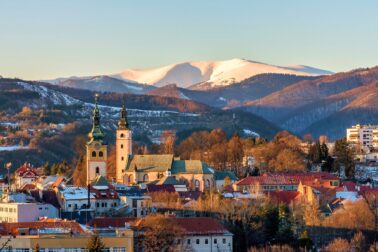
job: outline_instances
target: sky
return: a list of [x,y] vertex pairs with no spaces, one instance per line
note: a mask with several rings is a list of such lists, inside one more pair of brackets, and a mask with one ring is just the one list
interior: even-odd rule
[[152,68],[180,62],[199,60],[225,60],[235,58],[243,58],[276,65],[304,64],[332,71],[346,71],[356,68],[378,66],[378,1],[374,0],[357,1],[353,0],[320,0],[314,1],[292,0],[168,0],[25,0],[0,0],[0,74],[4,77],[15,77],[32,80],[36,78],[40,80],[71,76],[83,76],[118,73],[127,68]]

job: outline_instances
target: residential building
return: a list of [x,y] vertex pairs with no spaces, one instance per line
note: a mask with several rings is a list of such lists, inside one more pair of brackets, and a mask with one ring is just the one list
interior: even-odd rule
[[361,150],[368,153],[371,148],[378,148],[378,125],[363,125],[357,124],[347,129],[347,141],[357,147]]
[[215,170],[214,177],[216,188],[218,191],[222,191],[228,186],[230,186],[235,183],[238,179],[234,173],[230,171],[216,171]]
[[99,214],[110,213],[115,210],[115,208],[119,206],[120,204],[120,199],[117,192],[114,187],[114,186],[108,183],[108,182],[103,176],[99,175],[92,182],[90,186],[90,191],[93,196],[94,194],[95,202],[95,206],[94,204],[96,214]]
[[[233,234],[228,231],[220,222],[214,219],[205,217],[193,217],[183,218],[171,217],[178,227],[182,228],[184,237],[176,242],[182,247],[181,251],[212,252],[212,251],[229,252],[233,251]],[[91,220],[88,224],[89,227],[98,229],[100,233],[108,233],[115,232],[119,228],[129,228],[139,230],[139,226],[143,221],[144,219],[119,217],[111,217],[109,218],[106,217],[102,218],[98,218]],[[138,244],[138,232],[135,232],[135,244]]]
[[23,164],[23,165],[18,168],[15,172],[15,182],[16,188],[20,188],[27,184],[31,184],[39,178],[39,177],[35,168],[31,167],[31,165],[26,163]]
[[305,173],[286,173],[268,174],[264,174],[260,176],[250,176],[240,180],[234,184],[234,189],[237,191],[254,193],[274,191],[280,190],[285,191],[297,191],[299,183],[306,185],[320,187],[331,188],[338,187],[340,182],[339,178],[336,176],[326,172],[307,172]]
[[[63,212],[72,212],[77,211],[81,209],[86,209],[88,206],[88,191],[86,188],[80,187],[68,186],[64,186],[66,187],[60,187],[58,191],[57,192],[57,197],[61,206]],[[90,201],[90,205],[91,209],[95,209],[95,196],[93,192],[89,194]]]
[[0,222],[25,222],[36,221],[42,217],[55,218],[59,217],[58,209],[50,204],[32,202],[34,203],[28,203],[6,202],[0,202]]
[[[86,247],[93,233],[85,230],[81,227],[79,223],[73,221],[51,220],[44,220],[46,221],[32,222],[8,223],[1,223],[0,226],[1,244],[5,244],[4,247],[7,251],[14,251],[33,252],[38,244],[39,247],[39,251],[48,252],[82,252],[86,251]],[[133,231],[129,229],[129,230],[124,229],[111,235],[101,234],[101,239],[105,246],[105,251],[116,252],[134,252],[133,235]]]

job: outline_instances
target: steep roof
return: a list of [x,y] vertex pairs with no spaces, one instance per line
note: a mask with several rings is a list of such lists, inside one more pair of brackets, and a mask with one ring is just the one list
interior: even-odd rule
[[130,223],[130,224],[137,220],[136,218],[120,217],[100,217],[90,220],[87,225],[88,226],[95,228],[107,228],[111,227],[116,228],[120,228],[125,227],[125,223]]
[[25,163],[23,165],[18,168],[15,172],[18,176],[23,177],[36,177],[38,175],[35,168],[31,167],[29,164]]
[[290,204],[291,202],[296,200],[300,195],[300,193],[296,191],[271,191],[273,192],[269,192],[266,194],[274,200],[281,203]]
[[172,168],[173,155],[169,154],[164,154],[162,155],[133,155],[131,159],[129,159],[129,161],[126,167],[126,171],[135,171],[156,172],[164,172]]
[[238,179],[234,173],[230,171],[215,171],[214,176],[216,181],[217,180],[223,180],[227,177],[228,177],[232,180],[235,181],[239,180]]
[[105,177],[100,175],[99,175],[91,182],[91,186],[96,187],[108,187],[109,185],[109,184]]
[[199,160],[174,160],[172,166],[172,174],[211,174],[213,173],[211,169],[206,163],[202,162]]
[[174,218],[174,219],[178,226],[182,227],[187,235],[202,235],[217,234],[221,234],[230,233],[220,222],[214,219],[205,217],[194,217],[192,218]]

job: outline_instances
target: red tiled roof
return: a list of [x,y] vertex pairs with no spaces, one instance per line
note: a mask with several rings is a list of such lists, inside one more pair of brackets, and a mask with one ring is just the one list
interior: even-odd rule
[[344,190],[345,187],[347,191],[357,191],[356,188],[356,183],[355,183],[351,181],[345,181],[341,183],[341,185]]
[[236,183],[238,185],[249,185],[253,184],[268,185],[297,185],[300,181],[304,184],[315,184],[313,183],[319,184],[325,181],[332,180],[336,180],[340,179],[336,176],[326,172],[317,172],[315,173],[309,172],[305,173],[286,173],[264,174],[261,176],[250,176],[245,178],[241,180]]
[[273,199],[281,203],[289,204],[297,198],[300,194],[299,192],[295,191],[271,191],[273,192],[268,192],[267,195]]
[[111,227],[116,228],[120,228],[125,227],[125,223],[129,223],[131,224],[137,220],[136,218],[120,217],[100,217],[98,218],[92,219],[87,225],[94,228],[107,228]]
[[81,234],[85,233],[85,232],[80,225],[80,224],[74,221],[64,221],[61,220],[57,221],[52,221],[48,222],[44,221],[30,222],[8,223],[0,223],[0,235],[17,235],[19,234],[19,230],[20,228],[25,229],[37,230],[49,228],[59,228],[66,229],[70,230],[73,234]]
[[31,167],[31,166],[25,163],[17,169],[16,169],[15,173],[19,176],[24,177],[36,177],[37,175],[36,169]]
[[116,191],[114,187],[115,186],[109,185],[108,188],[103,190],[94,188],[94,186],[91,186],[90,191],[90,192],[95,194],[96,201],[97,200],[104,200],[115,199],[119,199],[118,193]]
[[205,217],[194,217],[192,218],[174,218],[176,223],[185,230],[185,233],[191,235],[198,235],[219,234],[223,234],[229,232],[221,223],[214,219]]

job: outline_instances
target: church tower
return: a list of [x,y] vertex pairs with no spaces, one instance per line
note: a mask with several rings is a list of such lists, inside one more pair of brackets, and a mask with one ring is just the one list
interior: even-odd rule
[[120,118],[118,123],[118,127],[116,131],[116,177],[117,183],[125,183],[123,178],[123,174],[130,156],[132,153],[132,132],[129,128],[127,118],[127,114],[126,109],[124,104],[121,109]]
[[98,94],[96,94],[95,99],[95,107],[93,111],[92,120],[93,118],[93,124],[92,129],[88,136],[89,136],[89,142],[87,142],[86,147],[87,172],[87,184],[89,184],[99,175],[106,177],[107,173],[107,145],[104,141],[104,134],[101,128],[100,121],[100,112],[98,106]]

